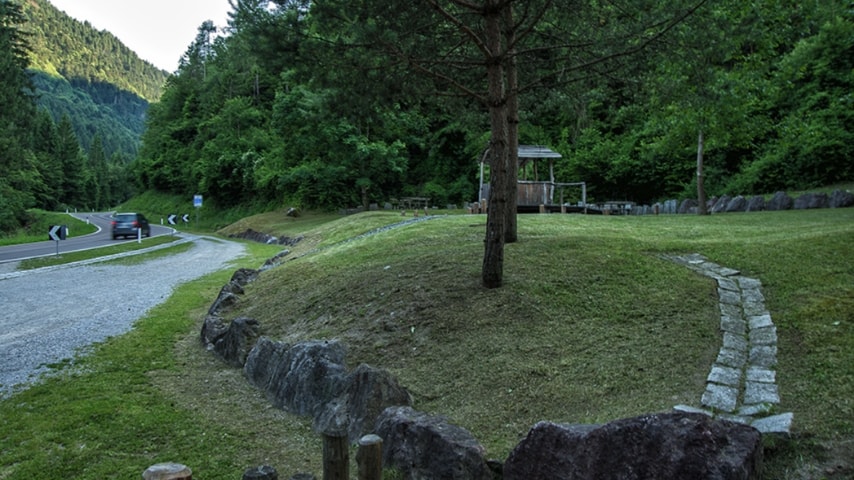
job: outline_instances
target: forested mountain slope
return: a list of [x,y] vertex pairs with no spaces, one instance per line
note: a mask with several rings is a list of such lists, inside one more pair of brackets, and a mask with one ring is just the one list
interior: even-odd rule
[[[479,0],[440,8],[418,1],[325,2],[236,0],[225,37],[212,38],[213,25],[203,26],[158,103],[151,109],[139,156],[132,169],[144,188],[184,195],[200,194],[224,206],[263,200],[327,209],[384,202],[404,196],[430,197],[432,205],[477,201],[478,165],[488,144],[511,153],[510,142],[547,145],[563,155],[554,167],[558,182],[587,182],[588,201],[627,200],[640,203],[699,197],[698,163],[703,159],[705,192],[710,196],[762,193],[848,182],[854,177],[854,15],[849,0],[797,1],[692,0],[604,2],[517,0],[502,2],[501,20]],[[483,39],[494,32],[494,51]],[[517,79],[501,78],[502,71],[517,73]],[[535,170],[518,175],[534,181]],[[519,21],[514,32],[509,18]]]
[[159,99],[168,74],[140,58],[109,32],[96,30],[87,22],[82,23],[70,17],[45,0],[26,0],[22,5],[27,22],[25,28],[30,49],[30,67],[37,92],[39,105],[47,109],[57,124],[65,114],[69,117],[83,149],[88,151],[95,135],[100,135],[103,148],[108,158],[118,153],[128,162],[136,156],[149,104]]

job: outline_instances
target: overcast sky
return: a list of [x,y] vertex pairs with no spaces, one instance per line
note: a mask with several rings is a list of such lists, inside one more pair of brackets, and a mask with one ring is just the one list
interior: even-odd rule
[[48,0],[56,7],[79,21],[89,21],[96,29],[109,31],[140,57],[158,67],[171,73],[177,70],[179,60],[193,41],[200,25],[207,20],[211,20],[219,28],[225,27],[227,20],[227,14],[230,10],[228,0]]

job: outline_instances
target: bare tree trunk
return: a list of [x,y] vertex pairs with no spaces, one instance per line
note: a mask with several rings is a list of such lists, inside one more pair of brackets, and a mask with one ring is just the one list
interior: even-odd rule
[[361,189],[361,198],[364,212],[370,211],[370,208],[368,192],[368,187],[366,186],[362,186]]
[[508,47],[506,72],[507,86],[507,108],[508,156],[507,198],[505,235],[505,243],[515,243],[518,238],[517,226],[518,181],[519,172],[518,149],[519,142],[518,137],[519,114],[517,61],[514,48],[515,40],[515,27],[513,21],[512,5],[508,3],[504,8],[504,23],[506,42]]
[[702,128],[700,128],[698,136],[697,165],[697,183],[698,205],[698,215],[707,215],[706,199],[706,195],[704,187],[703,162],[704,150],[704,136]]
[[490,190],[488,204],[485,250],[482,268],[482,285],[486,288],[499,288],[503,282],[503,268],[507,207],[508,150],[508,138],[503,65],[500,58],[501,46],[501,12],[496,7],[497,0],[487,0],[487,13],[484,18],[486,42],[489,52],[487,76],[488,80],[491,134],[490,141]]

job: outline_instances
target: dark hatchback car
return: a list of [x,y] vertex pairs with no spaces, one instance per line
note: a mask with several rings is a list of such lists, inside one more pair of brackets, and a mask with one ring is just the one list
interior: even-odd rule
[[139,229],[144,237],[149,237],[151,233],[149,222],[143,214],[137,213],[118,213],[113,216],[111,224],[112,234],[112,238],[116,239],[121,236],[126,237],[137,237]]

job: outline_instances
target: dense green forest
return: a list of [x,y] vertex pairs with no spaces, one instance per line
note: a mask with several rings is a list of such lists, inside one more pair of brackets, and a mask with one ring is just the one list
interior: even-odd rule
[[[547,145],[563,155],[556,172],[558,181],[585,181],[592,200],[622,199],[645,203],[667,198],[698,197],[698,161],[702,159],[703,184],[708,195],[764,193],[780,189],[802,189],[853,179],[854,5],[848,0],[822,2],[706,0],[604,2],[569,0],[451,2],[260,0],[233,0],[228,26],[204,23],[157,101],[148,108],[140,150],[130,169],[134,187],[184,195],[202,194],[217,206],[290,204],[307,208],[341,208],[415,195],[429,197],[435,206],[476,200],[480,159],[494,171],[517,143]],[[156,97],[157,74],[129,63],[133,56],[108,33],[84,30],[72,36],[86,39],[57,57],[48,57],[41,42],[50,32],[59,37],[80,27],[39,0],[29,0],[15,15],[15,2],[3,0],[4,63],[41,71],[28,79],[4,67],[4,110],[4,151],[4,182],[4,216],[15,219],[23,207],[104,206],[131,187],[82,188],[102,184],[104,178],[123,179],[122,158],[104,147],[133,137],[114,130],[105,132],[90,123],[88,140],[84,140],[71,112],[48,118],[27,106],[38,97],[32,86],[70,98],[91,97],[101,102],[84,116],[98,119],[108,103],[142,123],[141,105],[121,95],[128,92],[150,100]],[[26,27],[26,12],[45,11],[61,20]],[[132,72],[150,80],[151,89],[120,84]],[[74,136],[84,148],[64,159]],[[66,58],[89,58],[70,67],[61,67]],[[67,85],[49,83],[60,77]]]
[[69,117],[83,149],[88,152],[96,135],[100,136],[101,144],[107,156],[121,155],[127,163],[136,157],[144,127],[145,115],[150,103],[159,99],[168,74],[141,59],[109,32],[96,30],[87,22],[81,23],[55,8],[46,0],[27,0],[21,4],[26,21],[23,27],[30,52],[30,69],[37,93],[37,104],[49,112],[57,124],[65,114]]
[[705,189],[710,195],[759,193],[829,184],[854,178],[854,93],[854,8],[849,0],[818,2],[740,0],[680,2],[490,1],[465,3],[510,5],[505,14],[516,16],[520,38],[490,63],[477,53],[489,50],[459,32],[486,32],[488,8],[473,11],[456,2],[236,0],[225,36],[215,36],[215,25],[202,24],[177,73],[170,78],[160,102],[152,106],[141,151],[133,170],[143,188],[189,195],[199,193],[223,206],[249,202],[290,203],[312,208],[338,208],[410,195],[429,196],[435,206],[476,200],[478,162],[491,137],[488,64],[518,65],[518,86],[499,85],[518,101],[518,142],[547,145],[564,155],[557,173],[559,181],[585,181],[594,200],[624,199],[644,203],[669,198],[697,197],[697,152],[702,153]]
[[133,192],[133,184],[128,177],[128,164],[136,157],[150,101],[158,99],[167,74],[142,61],[109,33],[96,31],[88,25],[79,23],[56,9],[45,0],[12,1],[0,0],[0,142],[0,167],[4,173],[0,181],[0,232],[12,232],[30,222],[28,209],[106,209],[127,199]]

